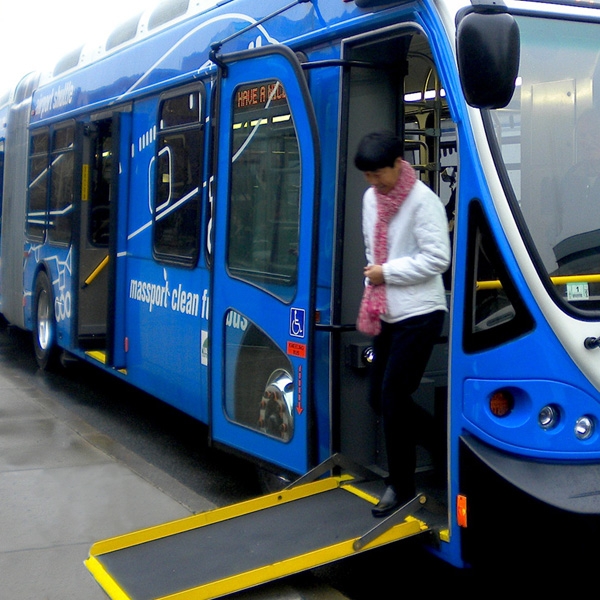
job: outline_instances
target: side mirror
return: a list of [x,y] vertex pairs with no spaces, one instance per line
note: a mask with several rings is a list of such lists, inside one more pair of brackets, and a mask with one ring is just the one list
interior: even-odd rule
[[520,36],[518,26],[512,15],[495,7],[476,6],[457,16],[456,45],[459,74],[464,95],[468,104],[476,108],[489,109],[505,107],[510,101],[514,92],[519,67],[520,47]]

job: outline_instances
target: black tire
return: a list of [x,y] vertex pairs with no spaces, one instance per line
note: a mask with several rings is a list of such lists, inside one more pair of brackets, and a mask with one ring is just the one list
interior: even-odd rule
[[282,491],[294,481],[295,477],[289,474],[283,472],[279,474],[266,469],[258,464],[256,467],[257,478],[262,494],[268,494]]
[[49,370],[58,363],[58,350],[56,344],[56,322],[54,310],[54,301],[51,283],[46,273],[41,271],[36,280],[33,299],[33,342],[37,364],[43,370]]

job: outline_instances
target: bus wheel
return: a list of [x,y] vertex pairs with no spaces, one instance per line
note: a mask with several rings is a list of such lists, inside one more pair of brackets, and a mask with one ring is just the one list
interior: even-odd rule
[[276,369],[269,378],[260,403],[259,416],[259,429],[270,436],[277,437],[285,441],[289,441],[293,434],[293,380],[290,374],[284,369]]
[[275,472],[261,465],[256,465],[257,478],[262,494],[268,494],[281,491],[290,485],[296,478],[290,474],[283,472]]
[[33,342],[37,364],[40,368],[45,370],[53,366],[58,354],[56,346],[56,323],[54,315],[54,303],[51,284],[46,273],[41,271],[36,280],[35,290],[33,300],[33,315],[34,319],[33,336]]

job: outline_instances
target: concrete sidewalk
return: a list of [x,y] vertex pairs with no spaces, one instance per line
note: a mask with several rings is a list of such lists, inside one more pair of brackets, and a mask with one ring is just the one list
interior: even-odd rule
[[98,540],[189,515],[190,510],[91,443],[94,433],[83,423],[52,412],[51,399],[43,396],[38,389],[0,372],[0,545],[1,596],[13,600],[106,600],[105,595],[83,564],[92,543]]
[[[30,377],[3,363],[0,352],[0,597],[9,600],[106,600],[106,595],[83,564],[91,545],[97,541],[213,508],[211,503],[164,473],[143,476],[155,468],[117,444],[62,407],[36,380],[40,374]],[[321,599],[340,599],[345,597],[327,586],[316,585],[311,589],[292,589],[290,582],[285,580],[236,596],[236,598]]]

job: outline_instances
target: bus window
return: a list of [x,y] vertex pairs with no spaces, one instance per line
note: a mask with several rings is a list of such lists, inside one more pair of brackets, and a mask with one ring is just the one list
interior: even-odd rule
[[39,241],[44,241],[47,192],[49,137],[48,129],[34,132],[30,141],[30,156],[27,217],[26,232],[29,239]]
[[160,106],[157,159],[157,182],[155,194],[154,219],[154,256],[158,260],[192,266],[196,263],[199,251],[200,211],[200,188],[203,138],[201,102],[202,96],[197,89],[163,100]]
[[299,226],[300,170],[298,140],[284,89],[280,82],[269,81],[239,87],[234,95],[231,187],[228,244],[228,265],[231,275],[258,286],[285,301],[289,301],[295,296],[297,273]]
[[469,221],[470,232],[469,237],[469,269],[472,278],[471,283],[472,295],[468,297],[465,306],[465,319],[464,346],[466,351],[474,352],[495,346],[524,334],[532,328],[533,320],[507,273],[486,221],[479,206],[474,201],[471,205]]
[[522,227],[527,229],[526,240],[542,277],[555,299],[565,310],[579,315],[600,310],[600,211],[597,206],[600,201],[600,116],[598,90],[600,78],[600,64],[596,47],[598,33],[596,24],[575,21],[518,17],[521,40],[521,61],[516,90],[508,107],[489,112],[487,123],[488,132],[497,143],[496,159],[505,176],[503,182]]
[[94,167],[91,171],[91,195],[89,205],[89,241],[93,246],[106,247],[109,241],[112,164],[112,120],[98,122],[96,134],[93,138],[93,155]]
[[67,245],[71,240],[73,204],[74,198],[74,138],[75,128],[74,124],[54,130],[51,159],[51,173],[50,206],[48,225],[48,241]]

